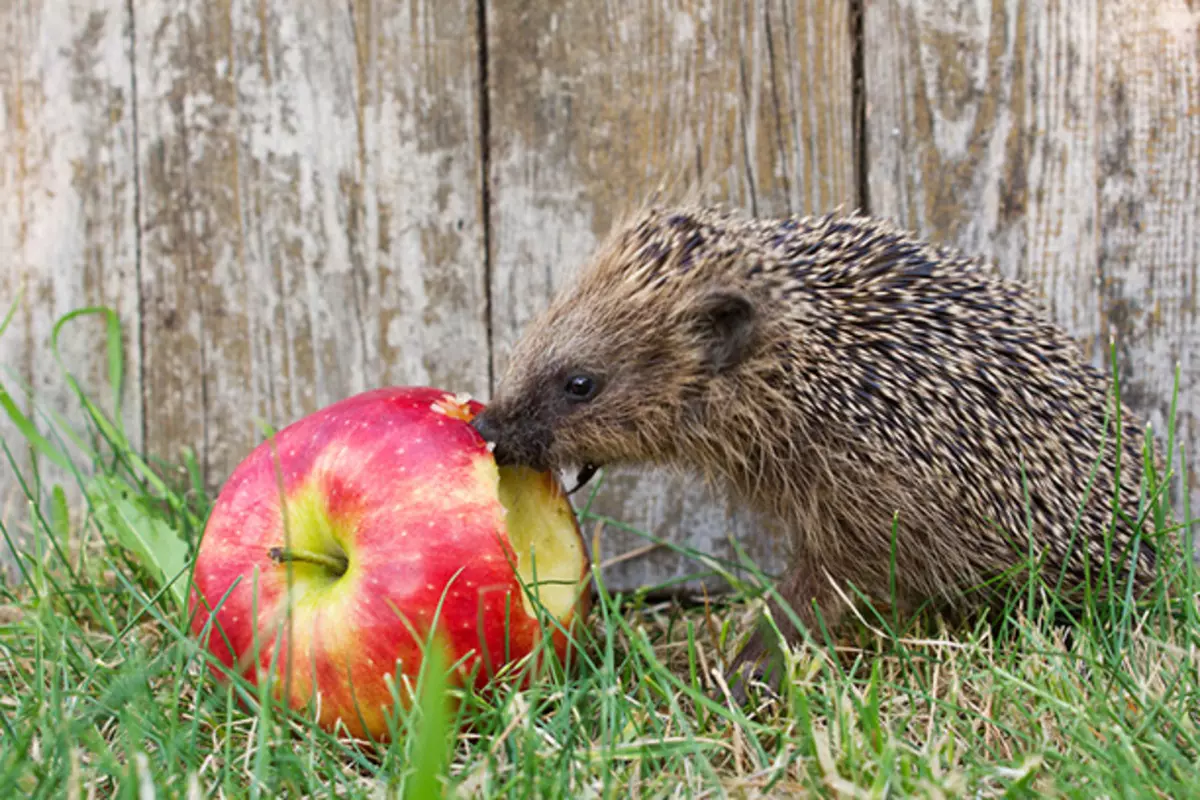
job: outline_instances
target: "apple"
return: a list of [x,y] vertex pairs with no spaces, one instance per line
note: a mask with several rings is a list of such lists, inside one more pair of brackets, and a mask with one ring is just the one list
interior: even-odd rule
[[[555,475],[496,465],[489,446],[468,423],[484,405],[435,388],[397,387],[369,391],[341,400],[295,422],[257,446],[223,485],[204,531],[195,565],[191,628],[220,663],[257,685],[273,668],[277,695],[297,710],[314,700],[319,724],[332,731],[339,719],[352,736],[388,739],[386,716],[394,707],[393,688],[403,704],[411,703],[424,647],[436,617],[436,635],[449,662],[460,667],[450,678],[461,685],[472,668],[482,689],[504,666],[535,653],[544,636],[531,595],[568,630],[588,615],[588,558],[577,519]],[[554,651],[565,658],[568,638],[552,624]]]

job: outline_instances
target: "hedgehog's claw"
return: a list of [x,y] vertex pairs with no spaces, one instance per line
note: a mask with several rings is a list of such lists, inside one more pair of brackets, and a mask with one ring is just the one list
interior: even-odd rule
[[741,708],[746,707],[752,696],[764,691],[777,698],[779,694],[778,678],[772,677],[778,674],[774,671],[768,671],[767,665],[759,664],[757,665],[745,665],[734,674],[727,674],[726,681],[729,692],[729,697],[735,705]]
[[751,684],[758,690],[764,689],[776,697],[780,695],[782,665],[777,656],[767,645],[762,631],[756,631],[741,649],[724,673],[725,682],[728,687],[730,697],[737,706],[744,707],[749,699]]

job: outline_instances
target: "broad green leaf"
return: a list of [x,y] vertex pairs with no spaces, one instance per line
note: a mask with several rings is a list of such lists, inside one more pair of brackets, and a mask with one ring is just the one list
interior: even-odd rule
[[160,588],[170,582],[172,591],[182,606],[186,604],[186,571],[188,560],[188,545],[180,533],[168,524],[150,507],[146,495],[133,495],[128,485],[108,476],[100,476],[93,480],[89,492],[97,510],[98,522],[108,530],[124,548],[130,551],[158,583]]

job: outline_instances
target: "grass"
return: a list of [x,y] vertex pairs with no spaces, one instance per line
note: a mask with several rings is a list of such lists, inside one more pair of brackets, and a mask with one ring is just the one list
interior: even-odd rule
[[[18,579],[0,594],[0,797],[624,797],[749,797],[782,796],[887,797],[1200,797],[1200,637],[1192,573],[1181,563],[1171,571],[1176,597],[1163,592],[1143,606],[1096,600],[1066,611],[1037,583],[997,622],[969,622],[952,629],[931,613],[902,631],[883,615],[864,613],[859,625],[836,644],[810,644],[788,654],[789,685],[781,697],[742,711],[726,700],[712,676],[755,611],[755,585],[734,580],[727,564],[697,559],[699,573],[729,574],[733,591],[720,603],[691,605],[609,593],[599,572],[595,608],[576,663],[520,691],[508,685],[447,704],[439,665],[431,661],[420,682],[421,703],[396,715],[394,741],[384,746],[336,737],[267,701],[268,690],[211,676],[205,654],[188,634],[183,601],[191,559],[211,501],[190,458],[174,466],[148,463],[128,444],[115,398],[105,411],[68,377],[86,423],[73,427],[47,407],[28,417],[10,393],[0,390],[0,404],[22,438],[2,441],[7,468],[13,470],[23,493],[0,520],[5,547],[19,545]],[[107,321],[109,373],[119,387],[122,361],[114,316],[92,309]],[[68,477],[56,485],[17,460],[24,447]],[[1148,492],[1146,536],[1166,530],[1162,495]],[[591,515],[589,502],[580,512],[587,526],[621,524]],[[66,498],[73,492],[84,499],[74,510]]]

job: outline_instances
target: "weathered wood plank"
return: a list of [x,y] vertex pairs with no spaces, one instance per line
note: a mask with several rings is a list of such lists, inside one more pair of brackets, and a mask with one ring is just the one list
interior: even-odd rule
[[1107,0],[1102,3],[1098,29],[1098,100],[1100,181],[1097,204],[1099,240],[1096,269],[1100,279],[1103,342],[1116,338],[1123,396],[1146,414],[1156,430],[1164,435],[1179,365],[1177,440],[1185,445],[1190,467],[1191,508],[1200,517],[1200,327],[1200,8],[1187,0]]
[[[837,0],[738,3],[637,0],[597,3],[578,0],[562,3],[493,0],[487,4],[489,68],[494,362],[498,372],[523,326],[585,259],[613,222],[672,174],[684,185],[711,177],[700,193],[765,215],[855,204],[855,158],[852,113],[852,57],[848,3]],[[657,536],[724,557],[734,557],[726,537],[736,534],[764,568],[773,569],[770,543],[753,535],[753,521],[733,515],[690,482],[633,471],[610,473],[594,509]],[[662,549],[606,568],[605,581],[613,588],[633,588],[696,573],[699,563]],[[609,559],[645,546],[647,540],[609,527],[603,533],[601,559]]]
[[[1197,16],[1182,0],[1136,3],[1119,0],[1062,0],[1030,5],[994,0],[868,0],[865,9],[868,183],[871,209],[931,237],[991,257],[1007,274],[1023,277],[1040,288],[1055,316],[1079,338],[1095,363],[1107,369],[1109,335],[1116,336],[1121,354],[1120,373],[1127,398],[1162,431],[1169,407],[1176,361],[1183,367],[1179,434],[1191,453],[1200,442],[1196,411],[1200,406],[1200,370],[1192,355],[1200,346],[1196,312],[1196,274],[1200,258],[1197,133],[1200,120]],[[1200,487],[1193,476],[1193,507],[1200,507]]]
[[1052,2],[1032,8],[1002,0],[924,3],[876,1],[866,3],[864,28],[867,111],[867,174],[871,209],[921,233],[994,259],[1007,274],[1022,277],[1041,288],[1048,304],[1098,358],[1099,303],[1094,271],[1098,132],[1095,119],[1097,14],[1095,2]]
[[[23,388],[31,385],[39,407],[56,411],[80,431],[83,417],[50,350],[52,329],[61,316],[87,306],[108,306],[119,312],[124,323],[126,361],[120,418],[135,446],[142,444],[139,375],[133,106],[128,18],[123,6],[91,0],[53,3],[17,0],[0,5],[0,248],[5,263],[0,268],[0,317],[23,289],[23,302],[7,332],[0,339],[0,381],[28,413],[32,405]],[[103,319],[91,315],[65,325],[57,343],[64,365],[102,409],[114,413],[106,360]],[[7,460],[0,462],[0,517],[20,528],[27,516]],[[0,435],[21,461],[22,475],[31,480],[29,455],[20,436],[0,412]],[[70,499],[77,499],[73,478],[39,458],[38,467],[46,482],[62,481]],[[0,544],[0,563],[8,560],[7,548]]]
[[212,3],[138,3],[139,142],[142,170],[147,433],[153,452],[174,459],[183,445],[199,449],[209,484],[218,485],[261,435],[256,417],[278,427],[347,394],[385,383],[427,383],[483,395],[487,379],[484,265],[478,184],[477,71],[472,2],[255,2]]
[[[1027,177],[1027,118],[1030,76],[1030,46],[1025,8],[1002,0],[940,0],[931,3],[908,0],[868,0],[864,7],[864,49],[869,207],[925,234],[992,256],[1011,266],[1024,246],[1029,192]],[[1063,85],[1071,93],[1079,88],[1067,80]],[[1079,223],[1073,219],[1066,222],[1069,228]]]

